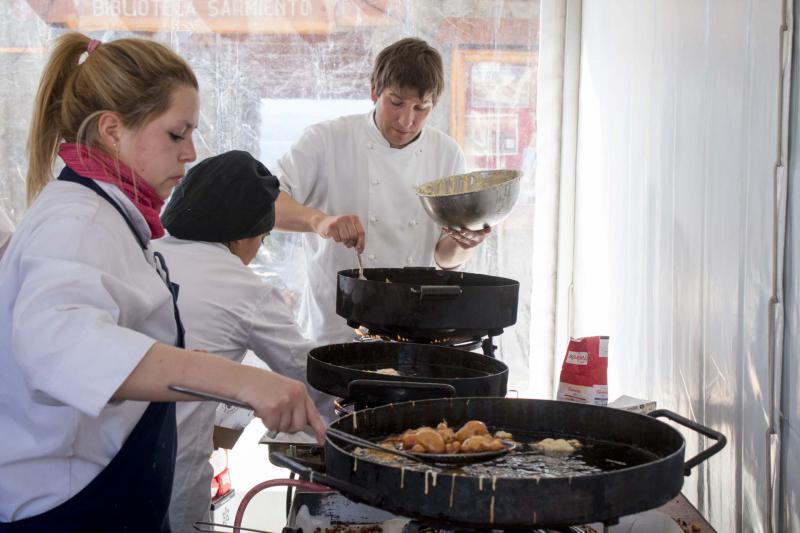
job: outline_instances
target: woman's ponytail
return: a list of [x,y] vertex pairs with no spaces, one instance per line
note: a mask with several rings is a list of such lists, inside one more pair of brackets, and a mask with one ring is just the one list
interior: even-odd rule
[[87,36],[72,32],[60,37],[45,67],[36,97],[26,147],[28,161],[27,184],[27,198],[29,205],[52,178],[53,168],[62,130],[61,117],[61,107],[66,87],[74,77],[79,66],[79,59],[86,50],[90,40]]

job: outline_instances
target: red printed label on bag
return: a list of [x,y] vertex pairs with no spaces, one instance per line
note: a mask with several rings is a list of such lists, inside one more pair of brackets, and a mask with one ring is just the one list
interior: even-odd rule
[[568,352],[566,362],[570,364],[579,365],[588,365],[588,359],[589,361],[588,353],[584,352],[573,352]]
[[598,405],[607,405],[608,401],[607,376],[608,350],[608,337],[602,336],[576,338],[570,339],[562,367],[557,396],[558,400],[568,401]]

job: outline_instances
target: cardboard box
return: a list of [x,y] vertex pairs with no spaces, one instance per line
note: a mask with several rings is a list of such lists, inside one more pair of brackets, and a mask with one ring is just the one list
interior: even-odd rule
[[243,433],[243,429],[235,429],[219,426],[214,426],[213,439],[213,444],[215,448],[232,449]]
[[652,400],[646,400],[628,396],[627,395],[623,395],[607,405],[611,407],[637,413],[642,414],[647,414],[656,409],[656,402]]
[[215,412],[214,441],[214,446],[218,448],[232,449],[248,424],[253,420],[254,416],[252,411],[238,407],[219,404]]
[[[218,524],[233,525],[237,509],[236,501],[234,497],[235,489],[231,489],[224,495],[218,498],[213,498],[210,508],[211,522]],[[230,531],[230,528],[219,528],[220,531]]]

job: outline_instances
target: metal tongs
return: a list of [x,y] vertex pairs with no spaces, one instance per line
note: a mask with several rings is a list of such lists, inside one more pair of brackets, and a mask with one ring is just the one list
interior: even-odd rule
[[194,396],[201,399],[215,401],[225,404],[225,405],[239,407],[253,411],[255,410],[248,404],[234,399],[196,390],[178,385],[171,384],[167,387],[173,391]]
[[[272,532],[265,530],[249,528],[245,527],[205,521],[197,521],[192,524],[194,530],[205,533],[214,533],[220,531],[218,528],[228,528],[240,532],[244,531],[256,533],[272,533]],[[212,526],[209,528],[203,527],[205,526]]]

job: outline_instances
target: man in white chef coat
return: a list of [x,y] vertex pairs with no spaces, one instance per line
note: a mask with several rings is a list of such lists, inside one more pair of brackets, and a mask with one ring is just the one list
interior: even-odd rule
[[445,269],[457,268],[464,263],[490,230],[476,231],[441,229],[428,217],[416,195],[416,187],[428,181],[465,172],[464,155],[457,143],[444,133],[425,124],[444,88],[444,76],[441,55],[424,41],[407,37],[387,47],[377,56],[371,78],[371,95],[376,107],[367,114],[347,116],[310,126],[277,164],[276,172],[281,182],[281,192],[276,203],[276,229],[305,232],[303,243],[308,280],[301,297],[299,319],[307,334],[321,344],[352,341],[353,331],[335,311],[337,271],[357,267],[356,251],[362,254],[364,268],[419,266],[438,266]]
[[[240,362],[250,349],[275,372],[305,382],[307,353],[314,347],[300,332],[287,303],[277,288],[264,281],[248,267],[274,224],[274,201],[278,193],[278,180],[246,151],[231,151],[205,160],[191,169],[177,188],[162,215],[162,222],[170,235],[152,243],[164,255],[169,265],[171,279],[179,285],[178,306],[185,329],[187,348],[206,351]],[[173,533],[194,531],[192,522],[208,519],[212,470],[208,460],[213,448],[212,439],[216,402],[185,402],[177,405],[178,443],[175,477],[169,513]],[[332,418],[332,398],[309,387],[309,393],[323,417]]]

